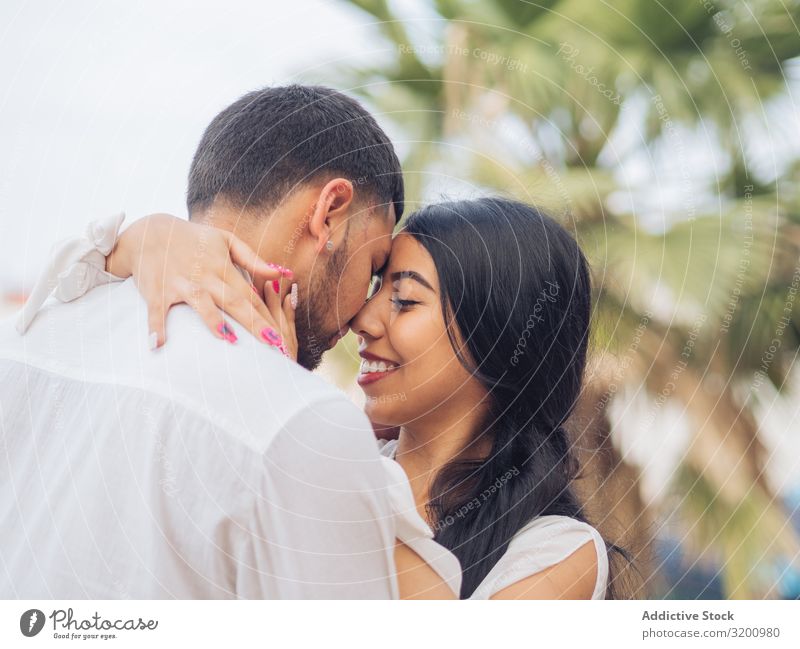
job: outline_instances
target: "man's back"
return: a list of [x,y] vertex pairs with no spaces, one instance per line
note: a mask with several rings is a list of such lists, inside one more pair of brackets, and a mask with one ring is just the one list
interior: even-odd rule
[[23,338],[5,321],[0,330],[0,598],[396,597],[392,558],[394,532],[380,461],[365,417],[336,390],[245,333],[234,346],[213,338],[186,305],[170,312],[167,346],[155,352],[148,352],[145,307],[131,281],[99,288],[70,304],[54,304],[43,310]]

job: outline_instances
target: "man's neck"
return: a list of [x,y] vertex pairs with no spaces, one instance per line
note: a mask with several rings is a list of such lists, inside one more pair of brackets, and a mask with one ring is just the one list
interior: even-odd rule
[[302,221],[296,218],[289,211],[288,207],[278,208],[270,212],[261,211],[256,214],[252,211],[237,208],[215,201],[214,205],[204,210],[193,212],[190,217],[193,222],[229,231],[253,249],[257,254],[262,259],[291,268],[296,246],[304,231]]

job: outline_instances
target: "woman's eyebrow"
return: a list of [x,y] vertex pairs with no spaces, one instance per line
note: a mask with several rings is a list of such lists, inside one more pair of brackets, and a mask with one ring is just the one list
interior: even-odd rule
[[393,272],[390,277],[391,277],[392,281],[397,281],[403,279],[411,279],[416,281],[423,286],[428,289],[435,292],[433,288],[424,277],[415,271],[411,270],[405,270],[401,271]]

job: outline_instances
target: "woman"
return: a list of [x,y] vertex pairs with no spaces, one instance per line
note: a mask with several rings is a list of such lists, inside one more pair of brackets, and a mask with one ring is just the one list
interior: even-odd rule
[[[538,598],[597,599],[618,597],[609,560],[614,554],[631,561],[627,551],[606,542],[588,522],[571,484],[578,471],[565,427],[580,394],[587,355],[591,309],[590,275],[584,255],[570,234],[547,215],[532,207],[503,197],[435,204],[412,214],[396,236],[387,268],[350,327],[359,336],[362,361],[358,382],[367,396],[366,412],[377,428],[400,429],[396,440],[382,441],[382,454],[395,460],[406,473],[416,509],[433,531],[435,540],[456,555],[462,567],[461,598]],[[273,297],[267,300],[276,323],[280,321],[283,353],[296,354],[290,318],[282,317],[286,307]],[[145,251],[173,283],[187,280],[186,266],[173,260],[161,269],[163,255]],[[141,234],[130,230],[120,237],[115,254],[140,250]],[[165,287],[156,291],[138,282],[150,304],[164,302]],[[233,260],[252,262],[252,253],[236,241]],[[188,249],[197,242],[182,228]],[[131,269],[115,266],[116,274],[129,275]]]

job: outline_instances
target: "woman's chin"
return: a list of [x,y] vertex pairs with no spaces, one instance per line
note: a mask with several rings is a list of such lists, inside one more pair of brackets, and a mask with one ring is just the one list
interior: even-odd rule
[[408,398],[405,390],[396,389],[399,377],[391,376],[394,372],[380,374],[375,378],[369,375],[360,375],[358,382],[365,395],[365,412],[371,421],[387,427],[393,427],[402,425],[404,412],[408,405]]
[[403,418],[396,404],[390,401],[384,401],[380,398],[387,397],[390,395],[381,395],[373,396],[367,395],[367,399],[365,403],[364,410],[374,427],[380,427],[391,428],[403,425]]
[[392,419],[381,404],[377,403],[367,395],[367,397],[364,408],[365,413],[374,426],[391,427],[395,425],[391,420]]

